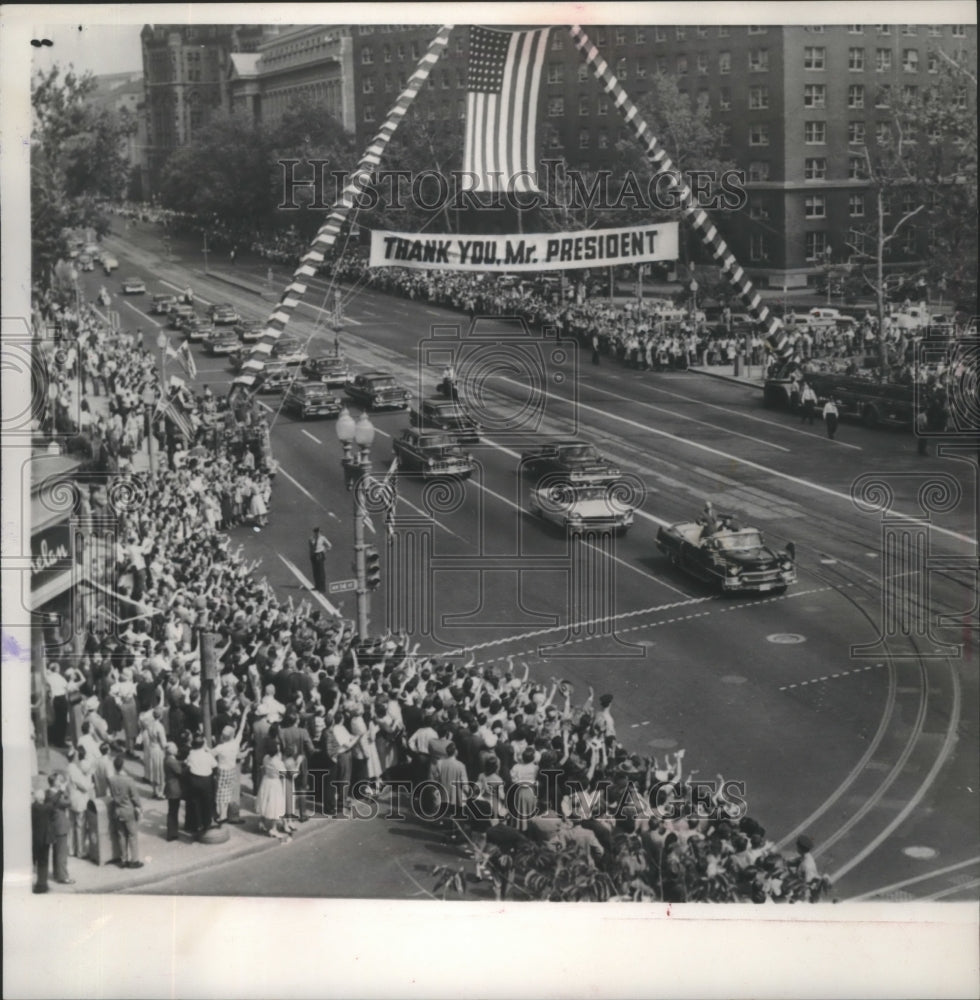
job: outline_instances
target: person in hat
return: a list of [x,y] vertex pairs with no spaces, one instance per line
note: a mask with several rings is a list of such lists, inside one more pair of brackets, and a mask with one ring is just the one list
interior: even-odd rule
[[124,757],[120,754],[113,759],[114,773],[108,778],[109,793],[112,803],[113,814],[119,833],[122,851],[121,862],[123,868],[139,868],[144,865],[139,859],[138,824],[142,814],[142,807],[139,793],[135,781],[124,771]]
[[333,547],[322,531],[319,526],[313,528],[313,531],[308,543],[310,557],[314,583],[313,589],[322,594],[326,594],[326,575],[325,571],[326,559],[326,552]]

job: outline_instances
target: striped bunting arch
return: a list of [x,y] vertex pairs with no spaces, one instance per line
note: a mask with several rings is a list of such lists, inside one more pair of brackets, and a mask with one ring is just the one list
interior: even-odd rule
[[373,170],[379,165],[381,157],[402,119],[418,94],[446,46],[454,25],[442,25],[373,139],[367,148],[324,223],[320,228],[273,311],[267,319],[262,341],[255,346],[246,367],[252,370],[262,370],[275,342],[279,339],[307,288],[304,279],[315,276],[318,265],[324,261],[326,252],[334,243],[346,218],[356,199],[368,186]]
[[638,109],[580,26],[572,25],[569,30],[576,45],[600,82],[643,147],[647,158],[658,173],[672,173],[681,209],[685,217],[721,268],[727,279],[756,320],[765,325],[765,334],[772,347],[779,322],[762,302],[749,279],[704,210],[697,205],[692,192],[640,114]]

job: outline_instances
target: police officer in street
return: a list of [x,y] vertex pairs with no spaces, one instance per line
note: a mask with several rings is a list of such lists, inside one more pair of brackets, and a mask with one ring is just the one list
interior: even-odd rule
[[319,527],[314,527],[312,535],[309,541],[309,550],[314,582],[314,589],[321,594],[326,593],[326,575],[325,571],[326,553],[332,546],[328,539],[322,534]]

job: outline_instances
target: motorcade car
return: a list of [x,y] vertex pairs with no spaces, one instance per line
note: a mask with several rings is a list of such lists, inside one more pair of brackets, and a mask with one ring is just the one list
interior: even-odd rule
[[190,318],[196,316],[193,306],[182,303],[176,303],[171,309],[169,313],[169,326],[174,329],[181,329],[182,325]]
[[452,435],[409,428],[403,431],[400,437],[394,441],[394,452],[401,470],[420,473],[424,477],[450,476],[465,479],[471,476],[475,467],[471,455],[464,450]]
[[150,307],[150,312],[155,315],[167,315],[177,303],[176,295],[161,293],[152,295]]
[[144,280],[135,276],[124,279],[121,286],[122,292],[127,295],[132,294],[145,294],[147,289]]
[[241,320],[233,326],[240,340],[245,343],[252,343],[260,341],[263,337],[266,326],[265,322],[261,321],[247,321]]
[[464,405],[457,400],[433,397],[421,401],[418,407],[411,409],[410,420],[414,426],[424,429],[441,430],[451,433],[461,444],[477,444],[480,440],[481,426],[469,416]]
[[236,309],[230,303],[219,303],[211,306],[209,310],[209,314],[212,321],[216,326],[223,325],[229,325],[239,323],[241,318]]
[[564,482],[531,488],[528,509],[530,513],[575,534],[580,534],[587,531],[610,531],[621,536],[634,522],[634,508],[625,502],[623,495],[608,483],[591,483],[575,484]]
[[119,262],[112,254],[103,254],[101,261],[105,274],[109,275],[119,267]]
[[722,593],[749,591],[782,593],[791,584],[796,582],[795,549],[791,543],[782,551],[766,546],[763,535],[756,527],[740,527],[732,515],[719,514],[714,525],[709,525],[702,519],[691,522],[681,522],[660,528],[657,535],[657,546],[668,558],[672,565],[701,581],[719,588]]
[[276,394],[284,392],[294,380],[295,374],[289,367],[281,363],[267,362],[263,368],[255,373],[256,379],[256,392],[263,394]]
[[285,412],[301,419],[307,419],[311,417],[337,417],[342,410],[342,401],[330,392],[328,386],[320,382],[303,382],[293,381],[286,391],[282,408]]
[[80,270],[84,272],[89,272],[95,270],[95,260],[87,253],[83,252],[77,257],[77,262]]
[[289,365],[301,365],[308,359],[308,355],[300,341],[296,337],[282,336],[272,345],[271,354],[271,359]]
[[320,381],[329,386],[344,386],[352,377],[349,365],[342,355],[334,353],[310,358],[302,364],[301,369],[302,373],[313,381]]
[[197,314],[193,314],[182,321],[178,328],[187,340],[193,343],[204,342],[210,334],[214,332],[214,327],[210,320]]
[[228,355],[237,350],[240,345],[237,335],[230,329],[225,328],[214,330],[204,338],[204,349],[207,354],[214,357]]
[[398,385],[394,377],[388,373],[380,371],[369,371],[355,376],[345,387],[345,393],[351,401],[371,410],[390,409],[407,409],[410,403],[410,393],[404,388]]
[[622,474],[619,468],[601,456],[595,446],[578,438],[554,440],[524,451],[521,456],[521,468],[527,476],[539,480],[547,476],[552,477],[557,481],[565,481],[573,483],[600,482],[614,480]]

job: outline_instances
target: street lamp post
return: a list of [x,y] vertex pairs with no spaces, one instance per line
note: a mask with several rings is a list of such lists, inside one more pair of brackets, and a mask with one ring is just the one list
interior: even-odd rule
[[160,352],[160,380],[161,394],[165,396],[165,354],[169,341],[167,334],[161,329],[158,334],[156,344]]
[[825,250],[826,277],[827,287],[827,307],[831,306],[832,302],[832,248],[828,245]]
[[367,580],[364,527],[366,509],[364,494],[371,467],[370,450],[376,430],[365,412],[356,421],[345,407],[337,419],[336,431],[344,452],[342,463],[347,487],[353,494],[354,541],[356,588],[357,631],[362,640],[368,635],[369,603]]
[[147,442],[149,473],[151,483],[155,481],[155,468],[153,422],[153,409],[155,402],[155,395],[150,387],[144,389],[142,398],[145,417],[145,430],[147,437]]

